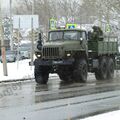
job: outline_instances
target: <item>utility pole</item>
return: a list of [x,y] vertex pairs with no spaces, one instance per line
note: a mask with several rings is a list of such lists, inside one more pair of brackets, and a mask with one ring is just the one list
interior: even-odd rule
[[33,0],[32,8],[32,12],[31,25],[31,31],[32,37],[31,41],[32,39],[31,44],[31,65],[33,65],[34,57],[34,25],[33,27],[34,21],[33,20],[34,10],[35,0]]
[[32,15],[34,15],[35,7],[35,0],[33,0],[32,9]]
[[110,5],[108,0],[107,1],[107,22],[109,25],[110,21]]
[[17,54],[17,70],[19,67],[19,62],[20,54],[19,56],[20,49],[19,51],[20,43],[20,32],[21,24],[21,20],[19,16],[19,22],[18,20],[19,25],[18,34],[18,41]]
[[[99,9],[99,25],[102,29],[102,8],[100,8]],[[100,6],[102,7],[102,5],[100,1]]]
[[108,28],[108,32],[110,32],[110,5],[108,0],[107,1],[107,22]]
[[2,4],[1,0],[0,1],[0,33],[1,37],[0,35],[1,39],[1,50],[2,56],[3,66],[3,70],[4,76],[8,76],[7,68],[6,55],[5,45],[4,40],[3,26],[2,19],[2,13],[1,2]]
[[12,0],[10,0],[10,45],[12,52],[13,50],[13,30],[12,17]]

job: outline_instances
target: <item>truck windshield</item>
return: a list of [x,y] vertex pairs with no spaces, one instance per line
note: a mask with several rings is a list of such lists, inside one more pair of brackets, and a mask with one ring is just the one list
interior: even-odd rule
[[50,32],[49,35],[49,40],[52,41],[61,40],[63,37],[63,32]]
[[64,38],[62,39],[67,40],[77,40],[78,38],[78,32],[72,31],[65,31],[64,34]]
[[59,31],[55,32],[50,32],[49,35],[49,39],[50,41],[63,40],[77,40],[78,38],[78,32],[76,31]]

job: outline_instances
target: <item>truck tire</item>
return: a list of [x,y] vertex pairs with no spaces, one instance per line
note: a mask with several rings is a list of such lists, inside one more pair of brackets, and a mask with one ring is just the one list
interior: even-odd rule
[[42,72],[42,69],[41,71],[39,66],[35,66],[34,74],[36,83],[41,84],[47,84],[49,76],[49,74],[45,72]]
[[66,82],[70,80],[68,79],[70,79],[68,75],[63,74],[59,74],[59,77],[61,80]]
[[75,69],[73,75],[73,77],[76,81],[81,82],[86,82],[87,80],[88,69],[87,65],[87,61],[84,59],[80,59],[76,61]]
[[95,77],[97,80],[101,80],[102,79],[98,71],[96,69],[95,75]]
[[97,80],[103,80],[107,79],[107,61],[106,57],[102,57],[101,59],[100,57],[99,63],[99,67],[95,72],[95,76]]
[[65,82],[71,82],[72,80],[72,72],[68,73],[70,72],[67,73],[66,71],[62,71],[58,73],[60,79]]
[[107,73],[107,78],[109,79],[113,79],[114,75],[114,62],[112,58],[108,58]]

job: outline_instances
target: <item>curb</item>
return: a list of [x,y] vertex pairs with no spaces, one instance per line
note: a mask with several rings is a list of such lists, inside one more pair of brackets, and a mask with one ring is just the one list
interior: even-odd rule
[[[20,79],[16,79],[4,80],[0,80],[0,83],[7,83],[14,82],[27,81],[34,80],[34,78],[24,78]],[[58,77],[56,75],[54,76],[50,76],[53,77]]]
[[21,79],[15,79],[11,80],[13,79],[9,80],[1,80],[0,83],[5,83],[14,82],[27,81],[34,80],[34,78],[28,78],[24,79],[25,78]]

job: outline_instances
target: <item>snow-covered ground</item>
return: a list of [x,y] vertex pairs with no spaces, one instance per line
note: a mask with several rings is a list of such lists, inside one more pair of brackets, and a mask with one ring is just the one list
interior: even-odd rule
[[120,110],[116,111],[115,111],[102,114],[91,117],[86,118],[84,119],[80,119],[83,120],[120,120]]
[[8,76],[4,76],[3,73],[3,65],[4,64],[0,63],[0,81],[5,81],[19,79],[25,79],[34,78],[34,73],[33,75],[34,71],[34,66],[29,66],[29,64],[30,60],[23,60],[18,62],[12,63],[7,63]]
[[[8,76],[4,76],[3,73],[3,65],[4,64],[0,63],[0,81],[10,81],[15,80],[26,79],[30,79],[34,78],[34,66],[29,66],[29,62],[32,60],[28,59],[26,60],[22,60],[18,62],[17,61],[12,63],[7,63],[7,66]],[[55,74],[50,74],[51,78],[53,76],[58,76]]]

